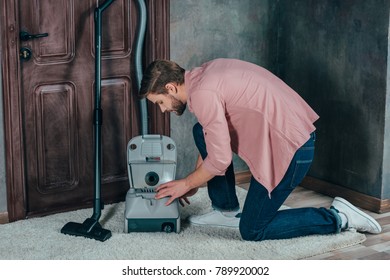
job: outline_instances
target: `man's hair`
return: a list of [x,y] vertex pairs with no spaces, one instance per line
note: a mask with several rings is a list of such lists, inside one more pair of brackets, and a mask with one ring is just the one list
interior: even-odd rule
[[174,82],[180,85],[184,83],[184,76],[185,70],[176,63],[172,61],[166,60],[155,60],[147,67],[145,71],[142,79],[141,86],[139,93],[139,98],[144,98],[150,93],[162,94],[167,93],[165,86],[167,83]]

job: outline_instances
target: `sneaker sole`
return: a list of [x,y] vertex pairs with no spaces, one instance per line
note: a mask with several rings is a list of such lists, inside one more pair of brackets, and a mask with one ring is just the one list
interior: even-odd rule
[[192,225],[196,226],[209,227],[224,228],[235,229],[239,229],[239,227],[237,226],[230,226],[222,225],[206,224],[201,224],[190,222],[188,222]]
[[344,205],[356,213],[362,216],[367,219],[370,223],[370,224],[376,228],[376,231],[370,231],[369,233],[379,234],[382,230],[380,224],[373,218],[364,212],[358,209],[353,205],[344,199],[340,197],[337,197],[333,200]]
[[235,229],[239,229],[239,226],[230,226],[226,225],[212,224],[207,224],[197,223],[190,220],[187,221],[191,224],[191,225],[207,227],[211,227],[226,228]]

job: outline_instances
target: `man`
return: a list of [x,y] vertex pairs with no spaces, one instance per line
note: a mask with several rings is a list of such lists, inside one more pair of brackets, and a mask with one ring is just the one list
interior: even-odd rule
[[[182,205],[189,203],[188,198],[196,193],[197,189],[207,183],[209,196],[214,210],[204,215],[192,216],[188,219],[192,224],[207,226],[219,226],[239,228],[243,240],[260,240],[289,238],[313,234],[329,234],[352,228],[362,232],[381,233],[381,227],[373,218],[358,209],[342,198],[336,197],[330,209],[320,208],[306,208],[278,210],[289,195],[302,180],[309,169],[314,156],[315,128],[313,124],[319,117],[298,94],[277,77],[262,67],[243,61],[231,59],[216,59],[191,70],[187,71],[172,61],[159,60],[151,63],[146,70],[141,84],[140,97],[145,97],[150,101],[159,106],[162,112],[173,112],[180,116],[187,107],[197,117],[198,121],[193,130],[195,142],[200,154],[196,170],[185,178],[161,184],[157,189],[156,198],[170,197],[168,204],[178,198]],[[232,152],[240,156],[247,164],[252,176],[242,213],[236,196],[234,172],[232,161]]]

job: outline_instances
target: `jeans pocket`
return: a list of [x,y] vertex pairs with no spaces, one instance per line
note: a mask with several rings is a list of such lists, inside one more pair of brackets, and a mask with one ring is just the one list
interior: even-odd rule
[[312,159],[308,160],[297,160],[295,164],[295,168],[293,173],[292,178],[290,185],[291,188],[294,188],[301,183],[303,179],[306,175],[311,165],[312,161]]

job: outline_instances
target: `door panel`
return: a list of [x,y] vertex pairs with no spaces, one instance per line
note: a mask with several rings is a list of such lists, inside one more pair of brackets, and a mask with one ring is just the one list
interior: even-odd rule
[[[102,146],[104,147],[102,153],[102,181],[105,183],[127,180],[126,151],[121,148],[119,152],[117,147],[126,147],[129,140],[127,136],[129,133],[129,125],[131,105],[129,107],[128,92],[130,91],[131,81],[124,78],[119,78],[115,79],[102,80],[102,100],[103,116],[102,137]],[[117,155],[114,157],[111,155]]]
[[[93,13],[97,1],[48,0],[44,1],[19,0],[21,29],[33,34],[48,32],[49,36],[21,42],[21,47],[30,48],[33,54],[30,60],[21,62],[26,164],[27,211],[30,215],[70,208],[90,203],[93,195],[93,123],[92,116],[94,100],[94,58],[94,24]],[[102,192],[105,201],[117,201],[123,199],[128,187],[126,161],[126,145],[129,139],[138,134],[138,119],[131,113],[138,106],[133,91],[131,72],[131,49],[135,28],[130,20],[130,14],[136,17],[134,4],[129,0],[116,0],[103,14],[102,57],[102,103],[103,115],[102,138]]]
[[68,83],[60,84],[42,85],[37,87],[33,94],[34,98],[34,110],[35,128],[36,152],[37,157],[34,160],[37,167],[37,189],[42,194],[56,193],[58,191],[70,191],[76,186],[79,180],[78,155],[77,145],[78,141],[78,133],[76,125],[77,119],[75,92],[74,84]]
[[[22,26],[30,27],[28,31],[33,34],[48,33],[51,35],[41,40],[33,40],[31,44],[34,51],[34,59],[36,64],[42,64],[65,63],[70,61],[74,58],[75,52],[75,39],[74,35],[75,25],[74,19],[75,17],[74,0],[49,0],[43,1],[36,0],[32,1],[21,1],[21,20]],[[27,20],[31,20],[31,23],[25,22]]]

